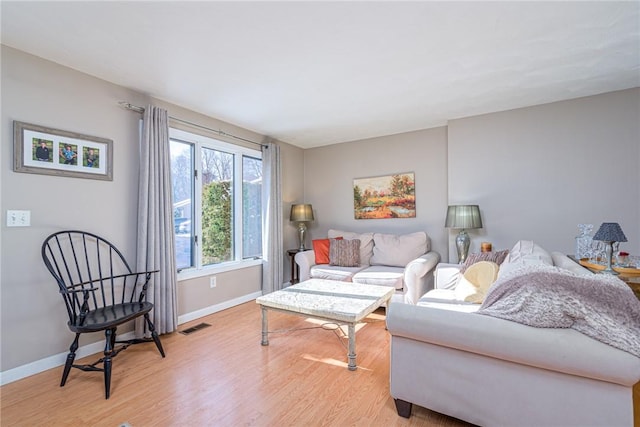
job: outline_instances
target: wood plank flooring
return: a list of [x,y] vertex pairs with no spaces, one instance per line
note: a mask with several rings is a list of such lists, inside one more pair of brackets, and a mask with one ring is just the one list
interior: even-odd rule
[[[212,325],[189,335],[174,333],[161,337],[167,356],[163,360],[152,343],[130,347],[114,359],[110,400],[105,400],[102,373],[72,370],[65,387],[59,387],[62,366],[0,387],[0,425],[6,426],[215,426],[465,426],[469,424],[414,405],[412,417],[408,420],[397,415],[393,401],[389,394],[389,335],[384,326],[384,309],[372,314],[357,330],[357,371],[348,371],[346,367],[346,337],[329,324],[324,327],[311,319],[269,311],[269,330],[285,330],[269,336],[270,346],[260,346],[260,307],[252,301],[180,326],[180,331],[203,321]],[[93,362],[97,357],[88,357],[80,362]]]

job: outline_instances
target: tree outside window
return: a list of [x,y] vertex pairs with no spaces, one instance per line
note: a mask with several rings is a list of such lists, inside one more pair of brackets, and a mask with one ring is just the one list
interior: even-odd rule
[[171,129],[183,139],[171,138],[171,151],[174,221],[176,237],[176,260],[179,269],[197,269],[232,261],[260,258],[262,253],[262,162],[260,152]]

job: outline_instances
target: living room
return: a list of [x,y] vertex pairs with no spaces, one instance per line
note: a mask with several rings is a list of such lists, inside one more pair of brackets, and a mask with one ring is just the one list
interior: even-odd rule
[[[484,228],[472,231],[472,252],[479,252],[480,241],[490,241],[496,249],[509,249],[517,239],[531,239],[552,250],[573,254],[578,224],[611,221],[621,224],[628,239],[623,248],[633,254],[640,254],[640,87],[636,87],[466,117],[448,117],[444,125],[305,149],[281,140],[283,212],[295,203],[312,203],[316,219],[309,224],[309,240],[326,236],[329,228],[400,233],[424,230],[442,259],[455,261],[454,232],[443,227],[448,204],[479,204]],[[172,116],[260,142],[266,136],[199,112],[96,77],[2,44],[2,96],[1,209],[31,210],[31,227],[7,228],[3,221],[1,249],[2,307],[2,353],[0,370],[3,384],[58,365],[70,342],[65,316],[56,287],[41,262],[40,247],[45,236],[57,230],[72,228],[92,230],[118,243],[124,253],[134,257],[137,214],[139,115],[118,106],[120,100],[143,106],[154,104],[168,109]],[[15,120],[104,137],[114,140],[114,181],[103,181],[43,176],[13,172],[13,124]],[[210,289],[208,276],[181,281],[178,286],[178,315],[182,323],[253,299],[262,293],[260,266],[217,273],[218,287]],[[356,220],[353,216],[353,179],[403,172],[415,172],[416,217],[410,219]],[[282,224],[285,249],[298,247],[296,228],[286,215]],[[285,281],[289,281],[290,260],[285,258]],[[100,336],[93,341],[102,345]]]

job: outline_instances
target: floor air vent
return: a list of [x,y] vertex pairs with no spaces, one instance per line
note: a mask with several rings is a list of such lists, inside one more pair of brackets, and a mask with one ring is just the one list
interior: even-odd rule
[[201,323],[181,331],[180,332],[181,334],[188,335],[212,325],[205,323]]

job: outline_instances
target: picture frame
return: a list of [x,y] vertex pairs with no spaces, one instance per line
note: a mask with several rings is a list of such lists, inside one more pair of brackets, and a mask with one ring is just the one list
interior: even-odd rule
[[109,139],[87,135],[18,121],[14,121],[14,171],[17,172],[113,181],[113,141]]
[[388,175],[353,179],[354,209],[354,219],[360,219],[416,218],[415,199],[415,175],[412,171]]

